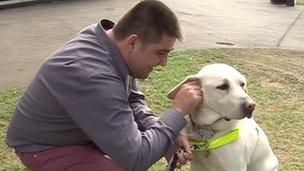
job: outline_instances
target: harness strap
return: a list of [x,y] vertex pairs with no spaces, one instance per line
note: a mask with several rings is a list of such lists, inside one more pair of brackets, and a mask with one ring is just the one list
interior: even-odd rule
[[193,150],[196,151],[207,151],[221,147],[229,144],[237,140],[239,136],[239,130],[238,128],[234,128],[226,134],[225,134],[221,136],[210,139],[202,140],[203,141],[193,140],[194,139],[189,140],[190,144],[192,144],[194,148]]

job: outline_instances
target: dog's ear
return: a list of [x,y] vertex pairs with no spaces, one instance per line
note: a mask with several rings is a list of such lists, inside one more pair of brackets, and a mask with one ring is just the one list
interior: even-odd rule
[[196,75],[190,75],[187,77],[172,89],[167,95],[168,98],[170,99],[174,99],[174,98],[176,94],[183,85],[188,82],[193,81],[197,81],[200,86],[201,86],[201,82],[200,78]]

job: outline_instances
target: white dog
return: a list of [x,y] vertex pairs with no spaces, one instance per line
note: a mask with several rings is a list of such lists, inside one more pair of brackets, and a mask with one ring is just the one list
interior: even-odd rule
[[264,132],[257,124],[252,117],[252,113],[255,107],[255,103],[246,92],[246,80],[243,75],[231,66],[224,64],[212,64],[204,67],[195,75],[189,76],[173,89],[168,95],[169,98],[173,98],[180,87],[185,83],[192,80],[196,80],[201,84],[201,88],[203,92],[203,102],[196,112],[190,114],[188,118],[188,124],[184,131],[190,135],[190,141],[194,147],[194,158],[190,165],[192,171],[271,171],[278,170],[278,160],[272,151],[267,138]]

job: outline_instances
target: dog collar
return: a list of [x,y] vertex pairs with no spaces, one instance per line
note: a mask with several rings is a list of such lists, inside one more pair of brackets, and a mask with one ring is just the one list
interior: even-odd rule
[[196,151],[207,151],[221,147],[225,145],[227,145],[233,142],[238,139],[239,135],[239,130],[238,128],[234,128],[229,132],[228,133],[221,136],[210,139],[203,140],[201,141],[190,139],[189,141],[193,146],[193,150]]

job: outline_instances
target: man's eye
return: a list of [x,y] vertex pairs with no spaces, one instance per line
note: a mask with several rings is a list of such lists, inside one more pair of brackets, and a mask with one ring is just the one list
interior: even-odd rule
[[224,90],[228,90],[229,89],[229,85],[227,84],[224,84],[217,86],[216,89]]
[[163,53],[157,53],[158,56],[165,56],[167,54]]

